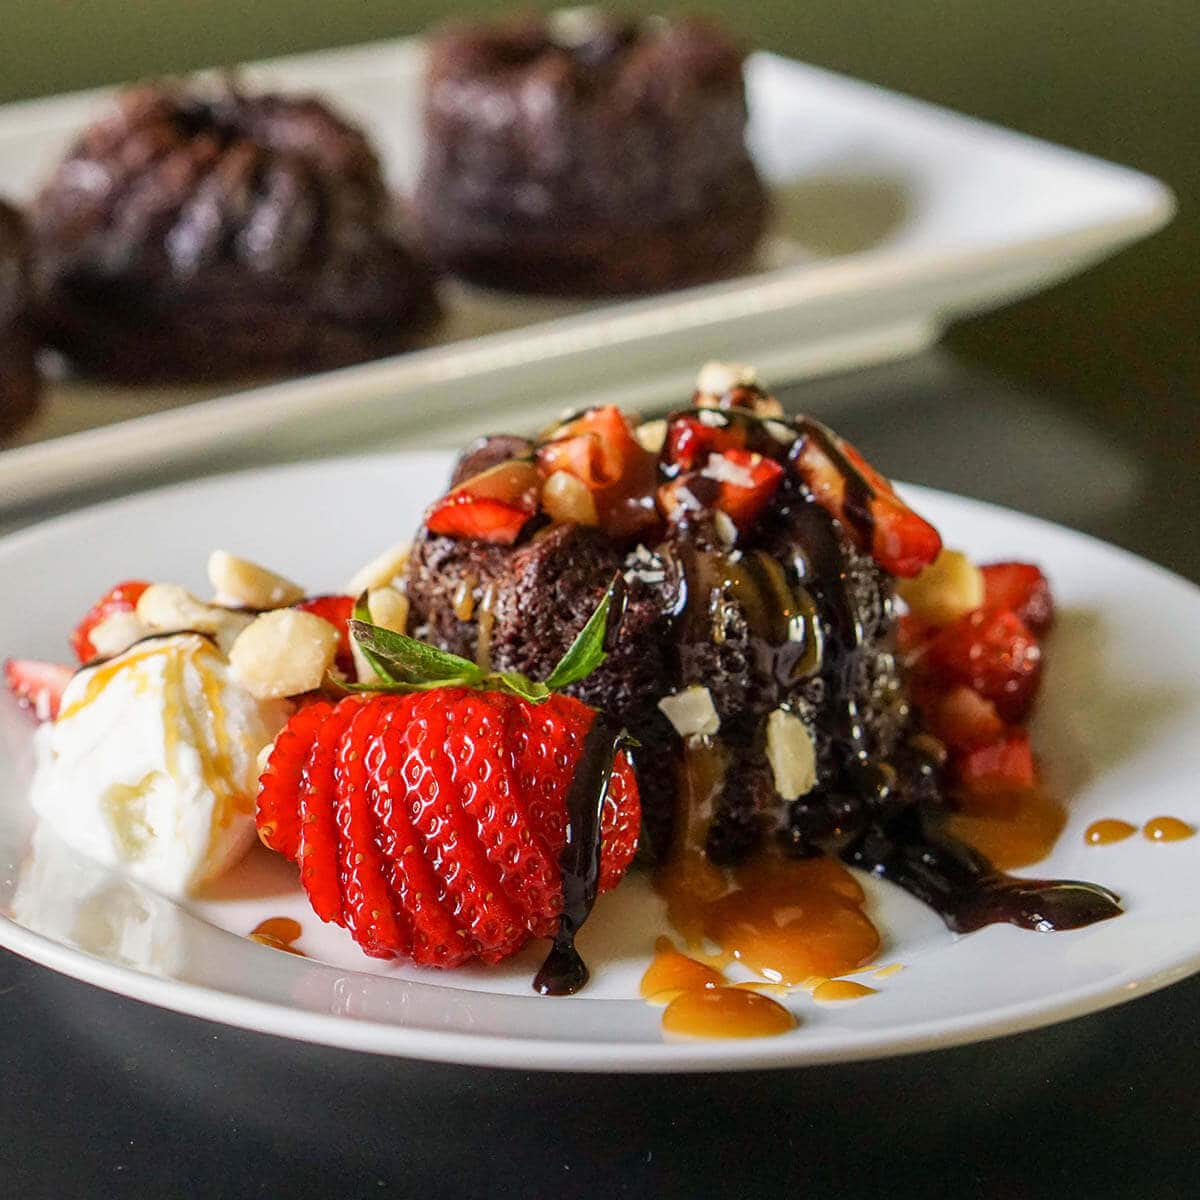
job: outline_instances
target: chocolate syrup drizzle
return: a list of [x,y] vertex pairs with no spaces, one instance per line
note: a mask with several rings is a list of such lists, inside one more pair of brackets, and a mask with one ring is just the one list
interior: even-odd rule
[[598,713],[587,735],[566,802],[568,820],[565,844],[559,859],[563,885],[563,906],[552,947],[533,981],[534,990],[543,995],[570,995],[580,990],[589,980],[589,971],[575,945],[575,937],[592,910],[596,898],[601,862],[601,821],[607,798],[615,756],[630,740],[624,730],[613,725],[602,713]]
[[[1079,928],[1121,914],[1119,897],[1107,888],[1083,881],[1024,879],[996,870],[983,855],[938,828],[939,799],[930,807],[934,768],[927,761],[901,768],[873,759],[852,683],[866,639],[851,590],[850,565],[838,521],[802,487],[783,499],[777,514],[789,524],[794,555],[784,564],[762,550],[727,553],[698,543],[686,523],[659,552],[676,583],[676,596],[667,615],[673,629],[682,680],[689,683],[689,648],[721,637],[726,605],[736,600],[747,622],[760,678],[771,680],[773,705],[786,704],[793,687],[829,667],[827,703],[835,714],[836,777],[824,796],[803,797],[799,803],[825,805],[838,836],[814,841],[850,864],[893,882],[938,912],[950,929],[961,934],[1002,922],[1042,932]],[[599,713],[589,733],[567,800],[568,834],[561,857],[563,908],[553,946],[532,984],[540,994],[570,995],[585,985],[590,974],[574,943],[595,902],[601,857],[600,825],[615,756],[628,736]],[[814,443],[843,478],[842,512],[852,541],[869,552],[874,534],[874,487],[843,451],[840,441],[825,425],[805,415],[794,419],[790,444],[779,436],[789,427],[774,418],[768,423],[741,407],[693,409],[707,420],[743,424],[748,448],[794,463],[808,442]],[[621,589],[614,596],[605,649],[612,650],[626,598]],[[678,468],[664,467],[663,478],[678,474]]]
[[[779,515],[789,521],[797,551],[789,566],[791,579],[782,577],[778,562],[757,550],[733,556],[689,546],[686,534],[664,553],[680,579],[671,615],[685,679],[690,644],[720,633],[722,594],[733,591],[750,625],[754,656],[778,691],[771,703],[786,702],[787,691],[804,676],[830,666],[828,703],[835,714],[836,779],[824,798],[838,837],[826,846],[849,863],[897,884],[937,911],[952,930],[963,933],[1000,921],[1043,932],[1077,928],[1121,914],[1118,896],[1106,888],[1086,882],[1024,879],[998,871],[980,853],[937,828],[937,816],[918,795],[933,772],[927,764],[901,774],[891,763],[873,761],[852,681],[866,640],[850,589],[850,566],[836,519],[808,494],[786,499]],[[773,442],[793,463],[811,439],[844,479],[842,507],[853,541],[869,551],[874,533],[872,484],[845,454],[837,437],[821,423],[803,415],[794,421],[796,437],[789,447]],[[724,418],[763,426],[753,414],[723,411]],[[764,432],[747,439],[753,449],[766,450]]]

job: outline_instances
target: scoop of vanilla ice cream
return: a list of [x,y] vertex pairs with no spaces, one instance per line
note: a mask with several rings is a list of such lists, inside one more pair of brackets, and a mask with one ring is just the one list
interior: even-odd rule
[[141,642],[111,660],[79,672],[68,684],[33,783],[32,806],[63,840],[96,861],[121,868],[126,874],[167,895],[184,896],[236,863],[254,841],[254,808],[258,776],[257,755],[280,731],[292,708],[286,701],[255,699],[234,680],[225,657],[208,638],[186,632]]

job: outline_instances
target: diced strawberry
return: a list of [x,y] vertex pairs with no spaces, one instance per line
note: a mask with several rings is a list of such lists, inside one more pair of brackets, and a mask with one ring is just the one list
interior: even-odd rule
[[[816,437],[810,433],[800,439],[793,453],[793,464],[816,501],[840,521],[862,550],[868,549],[878,565],[890,574],[904,578],[913,577],[936,558],[941,549],[941,538],[935,528],[912,510],[898,497],[889,481],[871,466],[853,446],[832,434],[828,435],[834,450],[843,456],[850,468],[857,471],[869,488],[868,513],[853,511],[848,505],[846,473]],[[868,523],[870,530],[870,547],[864,545]]]
[[703,474],[718,481],[719,490],[716,506],[727,514],[742,531],[749,529],[772,499],[784,475],[784,468],[773,460],[747,450],[732,449],[711,455]]
[[977,812],[1002,809],[1021,794],[1036,786],[1036,773],[1028,734],[1023,730],[1010,730],[994,740],[954,755],[952,761],[958,788],[969,810]]
[[100,598],[88,611],[70,636],[70,644],[79,662],[87,662],[96,657],[97,652],[90,639],[91,631],[106,618],[117,613],[134,611],[141,596],[150,585],[143,580],[129,580],[117,584]]
[[350,643],[349,622],[353,615],[355,598],[347,595],[327,594],[309,598],[295,605],[297,609],[314,614],[332,624],[339,631],[339,643],[335,665],[344,676],[353,679],[355,672],[355,666]]
[[916,653],[933,634],[934,627],[916,617],[911,613],[904,613],[897,620],[897,649],[901,655],[906,656]]
[[1054,613],[1052,597],[1048,581],[1039,568],[1033,564],[1018,562],[1001,562],[982,566],[986,605],[1013,610],[1033,633],[1041,635],[1052,626]]
[[911,578],[936,559],[942,547],[941,537],[934,527],[893,494],[878,494],[871,507],[874,524],[871,551],[873,559],[883,570],[896,577]]
[[63,693],[74,672],[70,666],[36,660],[6,659],[4,666],[5,678],[10,689],[21,705],[31,711],[39,721],[52,720],[58,716]]
[[537,466],[544,478],[559,471],[571,475],[585,484],[593,496],[601,525],[611,536],[624,536],[644,527],[656,519],[652,498],[657,475],[657,458],[637,441],[630,422],[618,408],[610,405],[593,409],[556,430],[552,438],[541,444],[536,452]]
[[951,750],[959,750],[994,741],[1005,733],[1006,727],[993,704],[969,687],[959,686],[941,695],[935,696],[921,706],[927,728]]
[[529,462],[513,459],[497,465],[457,486],[430,507],[426,515],[426,523],[431,532],[454,537],[477,539],[511,546],[538,508],[541,478],[536,468]]
[[1041,653],[1037,641],[1018,616],[1005,609],[983,608],[967,614],[939,630],[928,642],[912,668],[917,675],[948,691],[958,685],[969,687],[994,704],[1001,717],[1011,723],[1020,722],[1029,711],[1040,679]]
[[746,445],[746,432],[744,424],[736,422],[710,424],[695,415],[683,414],[670,420],[662,454],[664,463],[676,465],[683,471],[692,470],[708,461],[710,454],[733,449],[743,449]]

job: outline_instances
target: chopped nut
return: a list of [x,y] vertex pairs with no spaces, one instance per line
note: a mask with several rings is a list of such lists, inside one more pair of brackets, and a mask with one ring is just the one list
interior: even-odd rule
[[711,361],[704,364],[698,374],[696,382],[696,390],[703,394],[719,397],[740,386],[749,386],[758,382],[754,367],[745,364]]
[[369,590],[367,596],[367,604],[372,622],[377,626],[399,633],[405,633],[409,614],[409,602],[407,596],[393,587],[383,586]]
[[293,609],[279,609],[259,615],[238,637],[228,653],[234,676],[250,693],[260,699],[273,699],[301,694],[319,687],[334,661],[339,641],[339,633],[332,624],[313,614]]
[[724,510],[716,509],[713,514],[713,528],[726,549],[732,548],[737,541],[737,526]]
[[153,632],[167,632],[183,630],[193,630],[213,634],[230,614],[223,608],[200,601],[186,589],[177,584],[153,584],[144,591],[137,603],[136,616]]
[[916,578],[897,580],[897,590],[913,614],[920,620],[940,625],[950,622],[982,606],[984,602],[984,581],[982,573],[964,553],[943,549],[935,561],[924,568]]
[[94,626],[88,635],[93,647],[100,657],[113,657],[122,653],[132,645],[150,634],[151,630],[134,612],[114,612]]
[[580,480],[566,472],[556,470],[546,479],[542,493],[542,505],[545,512],[555,521],[594,526],[599,523],[594,498],[587,486]]
[[668,423],[664,418],[641,423],[634,428],[634,435],[643,449],[653,454],[658,454],[663,450],[668,429]]
[[296,603],[305,597],[305,590],[292,581],[253,562],[236,556],[224,550],[214,550],[209,558],[207,570],[209,579],[221,602],[231,607],[244,607],[259,610],[275,609]]
[[681,737],[708,736],[716,734],[720,727],[720,720],[710,692],[706,687],[695,685],[659,701],[658,706],[674,727]]
[[137,603],[136,616],[150,634],[190,630],[213,635],[220,649],[226,653],[236,638],[252,619],[248,614],[234,612],[221,606],[202,602],[179,584],[152,584],[142,595]]
[[344,588],[345,594],[357,596],[370,589],[389,585],[399,576],[405,572],[411,549],[411,541],[405,540],[389,547],[357,571]]
[[792,801],[810,792],[817,782],[815,748],[807,729],[799,717],[783,708],[778,708],[768,716],[766,731],[766,754],[772,770],[776,791],[783,800]]

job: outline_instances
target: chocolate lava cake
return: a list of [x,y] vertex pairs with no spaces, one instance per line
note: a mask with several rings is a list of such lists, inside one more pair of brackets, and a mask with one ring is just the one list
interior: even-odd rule
[[1072,928],[1119,913],[1116,896],[1092,884],[1018,879],[995,870],[985,858],[942,832],[945,747],[923,729],[897,649],[896,579],[914,577],[941,555],[941,538],[850,445],[811,417],[788,418],[745,369],[709,364],[689,405],[665,420],[640,424],[611,406],[586,410],[534,439],[487,437],[460,457],[447,493],[429,508],[409,558],[406,577],[411,635],[494,669],[545,679],[609,589],[617,599],[608,625],[608,658],[592,675],[568,689],[632,733],[643,815],[643,843],[656,860],[733,866],[763,852],[800,856],[832,854],[894,881],[931,905],[959,932],[1000,920],[1036,929]]
[[[893,578],[872,559],[866,503],[847,496],[841,520],[815,499],[807,469],[856,471],[831,433],[812,422],[783,420],[769,397],[752,383],[727,373],[666,424],[630,430],[617,410],[601,409],[565,424],[537,444],[508,437],[486,439],[463,456],[454,472],[453,488],[535,460],[547,478],[541,508],[530,514],[511,544],[438,533],[437,505],[415,542],[407,580],[414,635],[470,658],[486,653],[492,667],[545,678],[617,575],[624,581],[624,613],[608,660],[573,691],[627,726],[640,745],[637,757],[647,839],[660,855],[672,840],[681,736],[659,702],[682,693],[700,706],[693,733],[714,732],[727,753],[723,782],[714,788],[706,838],[708,857],[723,863],[737,860],[767,838],[783,837],[802,854],[841,846],[862,831],[873,810],[896,800],[894,771],[871,764],[912,758],[906,740],[914,731],[894,655]],[[584,463],[613,490],[579,520],[556,520],[558,478],[592,452],[585,443],[607,437],[620,442],[619,463]],[[768,728],[787,723],[776,712],[798,720],[809,743],[801,794],[781,797],[768,754]],[[937,553],[937,534],[910,512],[929,554]],[[718,469],[708,463],[717,447],[734,452]],[[686,702],[678,726],[689,729]]]
[[437,314],[431,271],[404,245],[378,161],[366,137],[316,99],[152,84],[125,91],[110,113],[83,132],[31,208],[39,320],[47,339],[85,372],[129,382],[206,380],[320,370],[386,355],[404,348]]
[[454,27],[432,39],[423,112],[427,146],[415,203],[426,248],[447,269],[488,285],[530,292],[585,295],[658,291],[725,276],[746,268],[768,216],[766,195],[743,141],[747,117],[740,50],[714,25],[695,19],[621,20],[589,13]]
[[40,381],[35,359],[35,341],[28,318],[29,281],[28,274],[28,247],[24,226],[18,212],[0,202],[0,435],[10,432],[33,412],[40,390]]

